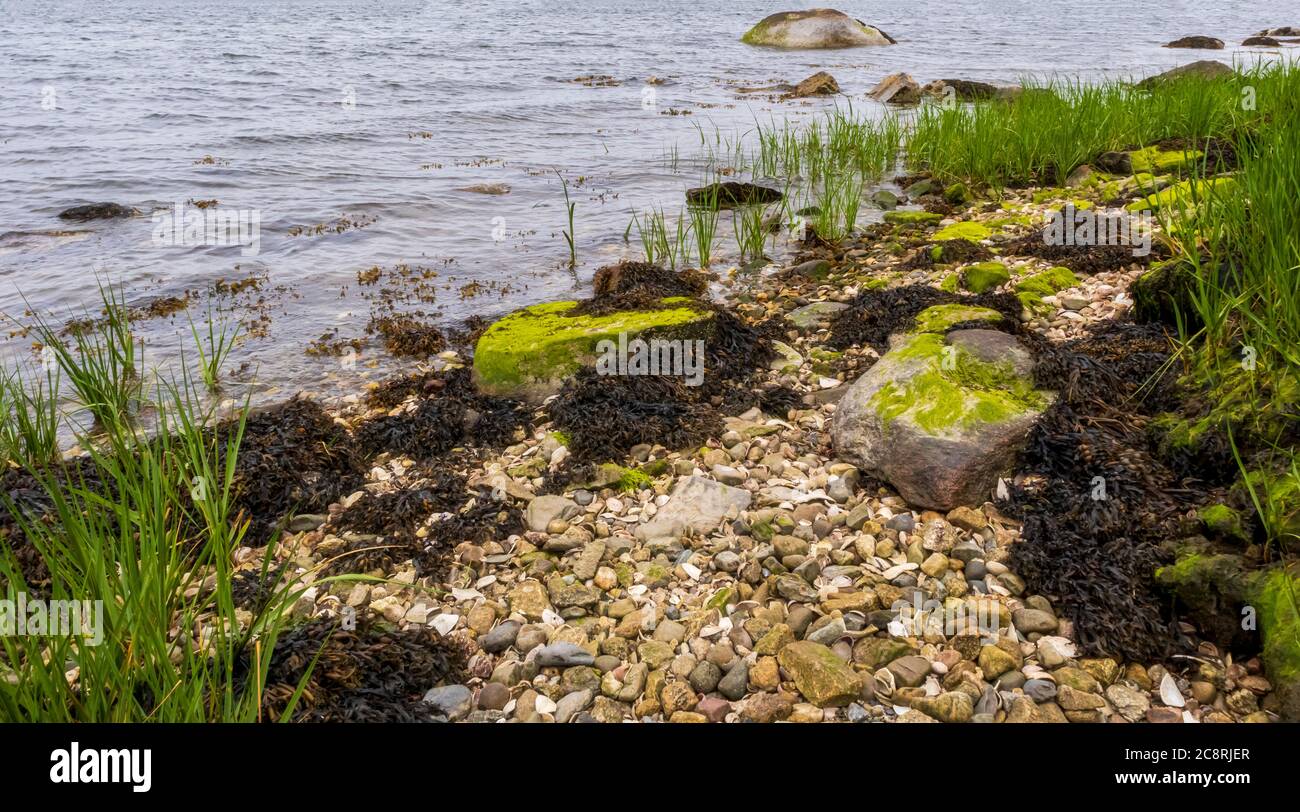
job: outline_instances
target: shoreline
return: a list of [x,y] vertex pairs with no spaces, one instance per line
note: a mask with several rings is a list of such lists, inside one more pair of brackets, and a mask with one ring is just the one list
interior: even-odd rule
[[[572,449],[603,443],[556,425],[549,407],[538,410],[473,391],[467,356],[444,349],[442,370],[397,378],[322,410],[307,406],[285,423],[283,402],[258,413],[302,430],[336,482],[308,481],[319,462],[300,454],[279,475],[311,496],[319,510],[295,517],[274,561],[307,590],[292,602],[295,617],[319,621],[284,634],[296,646],[341,617],[363,618],[355,647],[385,622],[414,650],[437,652],[419,673],[442,682],[421,699],[437,717],[484,722],[655,719],[674,721],[1273,721],[1282,703],[1259,658],[1239,664],[1208,640],[1181,650],[1199,655],[1198,665],[1172,671],[1157,658],[1093,651],[1078,636],[1100,605],[1074,594],[1038,595],[1016,569],[1035,560],[1016,555],[1029,514],[1015,519],[1016,504],[1039,508],[1027,471],[1008,483],[1014,497],[934,511],[910,505],[880,481],[838,458],[829,439],[840,399],[890,348],[889,338],[935,307],[966,303],[990,312],[986,326],[1025,343],[1042,364],[1063,347],[1121,369],[1125,350],[1153,347],[1153,331],[1132,325],[1133,286],[1154,260],[1078,245],[1056,252],[1030,250],[1051,210],[1141,197],[1135,177],[1095,171],[1078,183],[986,191],[936,180],[908,195],[925,208],[904,210],[836,245],[814,238],[778,273],[754,277],[759,289],[707,307],[736,318],[748,367],[736,361],[715,402],[675,391],[663,399],[695,418],[722,405],[717,424],[690,425],[705,438],[693,451],[638,443],[619,458],[577,460]],[[984,641],[962,615],[954,628],[912,635],[891,625],[908,590],[919,590],[950,613],[959,605],[996,618],[999,631]],[[264,560],[255,544],[235,550],[236,571],[256,602]],[[343,573],[354,555],[385,581],[316,582],[321,564]],[[621,425],[619,415],[568,411],[595,433]],[[638,532],[666,512],[679,517],[695,532]],[[565,403],[601,386],[589,378],[560,390]],[[596,292],[595,300],[633,293],[647,281],[628,271],[628,289]],[[395,696],[388,712],[417,716],[417,701]],[[996,280],[982,292],[969,291],[977,266]],[[964,317],[933,331],[942,338],[970,326]],[[1136,391],[1143,383],[1128,369],[1114,379]],[[652,280],[687,285],[685,270]],[[303,712],[349,714],[345,703]],[[1175,565],[1175,551],[1162,550],[1154,564]],[[277,677],[289,686],[303,672],[291,668]],[[911,176],[898,186],[915,190],[928,179]],[[1155,416],[1133,412],[1134,425],[1143,429]],[[1052,395],[1082,410],[1063,386]],[[763,403],[796,407],[773,415]],[[267,529],[281,517],[253,516]],[[714,281],[727,289],[743,272]],[[1168,189],[1184,169],[1173,161]],[[438,528],[460,516],[452,536]],[[265,420],[252,439],[274,433]],[[366,552],[394,543],[395,554]],[[1114,408],[1088,416],[1114,420]]]

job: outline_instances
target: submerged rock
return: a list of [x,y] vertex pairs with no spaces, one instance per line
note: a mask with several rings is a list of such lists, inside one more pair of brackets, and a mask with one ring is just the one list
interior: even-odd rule
[[955,331],[943,336],[941,326],[971,320],[968,313],[932,312],[961,306],[937,306],[918,316],[920,326],[936,328],[891,339],[892,349],[846,391],[833,418],[832,439],[838,456],[889,482],[911,504],[945,511],[964,504],[980,504],[991,494],[1000,476],[1009,472],[1032,427],[1053,396],[1033,388],[1031,355],[1014,337],[995,331]]
[[661,299],[661,308],[611,313],[607,315],[571,315],[578,303],[570,301],[534,305],[508,315],[490,326],[479,339],[474,355],[473,378],[478,390],[485,394],[537,403],[558,392],[565,381],[583,366],[595,364],[601,341],[619,342],[621,333],[629,341],[648,331],[653,331],[656,338],[666,338],[680,334],[703,335],[711,325],[713,313],[695,307],[685,296]]
[[941,79],[927,83],[921,90],[928,95],[943,96],[951,95],[956,98],[963,101],[972,101],[993,98],[999,94],[999,88],[989,83],[959,79]]
[[747,44],[800,49],[856,47],[895,44],[894,40],[882,31],[834,9],[810,9],[812,10],[778,12],[763,19],[742,36],[741,41]]
[[1216,38],[1205,36],[1194,35],[1181,38],[1166,44],[1162,47],[1171,48],[1204,49],[1211,49],[1215,50],[1224,48],[1224,42]]
[[825,71],[821,71],[799,82],[790,93],[790,97],[799,98],[820,95],[832,95],[840,92],[840,88],[833,76]]
[[142,213],[138,210],[132,207],[110,202],[102,202],[71,207],[59,213],[60,219],[81,221],[122,218],[138,216]]
[[708,206],[721,209],[727,209],[743,206],[779,202],[783,197],[780,191],[762,185],[740,182],[729,181],[700,187],[689,188],[686,193],[687,204],[695,206]]
[[1241,44],[1243,46],[1279,47],[1282,43],[1270,36],[1253,36],[1244,40]]

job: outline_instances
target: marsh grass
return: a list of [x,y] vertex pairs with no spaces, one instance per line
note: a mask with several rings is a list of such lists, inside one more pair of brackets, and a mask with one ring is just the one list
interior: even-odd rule
[[696,203],[688,204],[687,209],[690,222],[689,231],[693,239],[695,255],[701,268],[708,268],[711,264],[719,217],[718,196],[716,181],[706,178],[702,186],[709,190],[698,198]]
[[60,414],[58,402],[59,380],[57,367],[25,372],[20,368],[0,371],[0,463],[11,462],[16,464],[33,466],[46,464],[58,459]]
[[[307,588],[300,582],[289,583],[271,566],[278,540],[267,544],[261,567],[272,596],[247,612],[235,606],[232,587],[233,552],[243,545],[250,518],[235,510],[236,462],[244,431],[247,401],[234,419],[215,428],[215,407],[206,404],[200,383],[182,368],[179,381],[155,377],[149,433],[122,416],[129,399],[139,396],[140,376],[121,322],[110,315],[79,335],[73,348],[55,353],[59,376],[74,382],[83,402],[95,404],[97,423],[93,437],[69,426],[86,457],[66,462],[56,453],[60,416],[53,403],[58,378],[53,371],[22,399],[19,376],[5,378],[4,398],[16,420],[6,422],[6,451],[39,493],[39,515],[0,491],[0,508],[49,573],[48,582],[29,586],[12,544],[0,542],[0,596],[88,602],[102,613],[85,634],[0,635],[0,717],[8,721],[253,721],[260,718],[263,686],[277,637],[291,621],[291,608]],[[105,301],[118,304],[117,294],[105,293]],[[41,334],[47,340],[54,337],[47,324]]]
[[199,374],[208,391],[214,393],[220,390],[221,371],[227,358],[241,337],[241,325],[236,321],[233,327],[227,322],[218,322],[212,309],[210,307],[204,320],[205,326],[204,334],[200,334],[198,326],[190,319],[190,329],[199,359]]
[[767,207],[762,205],[751,205],[732,210],[732,221],[733,231],[741,262],[746,265],[760,263],[764,258],[764,248],[769,233],[765,223]]

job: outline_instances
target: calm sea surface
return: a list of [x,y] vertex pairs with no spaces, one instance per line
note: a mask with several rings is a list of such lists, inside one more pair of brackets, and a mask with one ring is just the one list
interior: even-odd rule
[[[765,14],[805,4],[656,0],[467,2],[302,0],[48,2],[0,0],[0,313],[22,321],[29,306],[62,321],[95,304],[98,278],[122,285],[133,306],[164,296],[192,295],[189,317],[243,318],[253,329],[232,360],[255,370],[263,395],[345,389],[397,366],[374,341],[362,349],[354,366],[304,352],[322,334],[361,339],[386,287],[417,294],[399,305],[450,326],[472,315],[494,316],[524,304],[573,295],[597,267],[636,251],[622,240],[632,211],[660,205],[672,214],[704,173],[702,141],[740,137],[760,122],[815,115],[837,101],[781,102],[736,88],[799,80],[820,69],[833,73],[856,111],[878,110],[864,92],[888,72],[907,71],[922,82],[947,77],[1013,83],[1027,76],[1142,76],[1200,58],[1233,59],[1257,48],[1207,52],[1161,49],[1160,43],[1194,33],[1236,43],[1262,28],[1300,24],[1300,5],[1252,2],[1058,2],[1051,0],[841,2],[838,7],[899,39],[894,47],[784,52],[741,45],[738,37]],[[153,213],[211,199],[219,210],[259,218],[257,253],[230,246],[158,244]],[[136,321],[149,364],[168,364],[191,329],[185,313]],[[146,216],[73,225],[56,218],[65,207],[101,200],[134,206]],[[576,205],[577,269],[568,270],[562,176]],[[5,326],[0,358],[31,358],[31,341]],[[237,298],[210,295],[214,284],[260,278]],[[378,265],[381,283],[359,286],[357,274]],[[461,190],[479,184],[504,184],[508,195]],[[734,251],[725,216],[719,251]]]

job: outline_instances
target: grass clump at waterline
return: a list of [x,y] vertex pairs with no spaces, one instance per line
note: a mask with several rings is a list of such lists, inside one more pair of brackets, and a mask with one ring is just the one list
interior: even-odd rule
[[[312,650],[296,643],[293,656],[307,655],[294,666],[281,641],[300,639],[293,610],[307,590],[313,574],[281,565],[278,521],[257,521],[247,508],[250,493],[274,501],[275,489],[262,480],[267,467],[245,443],[257,432],[245,406],[221,422],[202,381],[184,367],[170,380],[154,374],[146,386],[141,354],[111,356],[125,337],[108,317],[52,353],[58,372],[48,371],[43,386],[19,388],[30,376],[6,375],[2,389],[6,430],[6,468],[0,500],[0,600],[46,608],[46,623],[0,636],[0,719],[7,721],[172,722],[298,719],[323,699],[313,694],[318,652],[327,647],[315,636]],[[91,429],[58,408],[58,379],[74,381],[80,409],[96,415]],[[454,669],[457,658],[438,641],[415,641],[436,661]],[[64,459],[56,451],[59,431],[71,436],[84,454]],[[95,394],[130,389],[132,400],[94,400]],[[352,703],[382,705],[384,696],[353,696]],[[47,347],[59,337],[37,325]],[[405,695],[406,709],[404,719],[417,704]],[[247,589],[248,574],[256,573],[254,590]],[[317,578],[314,586],[343,579]],[[106,288],[106,302],[118,301]]]

